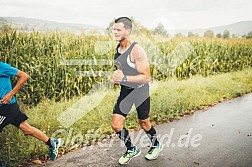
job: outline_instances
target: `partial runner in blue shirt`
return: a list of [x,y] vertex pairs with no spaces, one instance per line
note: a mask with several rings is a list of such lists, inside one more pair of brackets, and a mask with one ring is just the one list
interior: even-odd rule
[[[51,158],[52,160],[56,159],[56,158],[58,154],[58,149],[61,143],[61,139],[52,139],[52,140],[48,137],[40,130],[36,128],[29,125],[27,121],[25,121],[29,118],[22,112],[21,112],[14,96],[19,90],[27,80],[30,77],[26,73],[13,67],[10,65],[3,62],[0,62],[0,133],[3,131],[4,127],[5,127],[10,124],[13,125],[23,131],[24,134],[32,136],[44,142],[45,142],[45,144],[49,146],[49,150],[51,154]],[[11,82],[10,78],[15,76],[19,77],[19,79],[15,86],[12,88]]]

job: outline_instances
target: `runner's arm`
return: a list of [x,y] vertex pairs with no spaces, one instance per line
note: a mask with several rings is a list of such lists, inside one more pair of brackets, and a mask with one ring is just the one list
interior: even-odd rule
[[139,73],[139,75],[133,76],[127,76],[127,80],[128,82],[141,83],[146,83],[150,82],[151,79],[150,68],[146,52],[144,50],[141,46],[137,44],[133,49],[132,51],[131,58],[135,63],[136,69]]
[[17,83],[12,90],[3,97],[4,98],[0,100],[1,103],[4,104],[8,104],[12,98],[18,91],[23,85],[27,80],[29,78],[28,74],[27,74],[24,72],[19,70],[16,75],[18,78],[19,76],[19,79]]

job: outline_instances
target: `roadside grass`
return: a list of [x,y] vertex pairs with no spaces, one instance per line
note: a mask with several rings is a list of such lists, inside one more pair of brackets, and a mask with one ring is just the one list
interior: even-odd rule
[[[204,110],[208,107],[229,99],[241,96],[252,91],[252,67],[242,71],[227,73],[206,77],[198,76],[194,76],[186,80],[180,80],[173,78],[166,81],[154,81],[151,85],[151,120],[153,124],[158,124],[164,122],[168,122],[179,118],[184,115],[189,115],[198,110]],[[57,133],[56,137],[64,138],[64,142],[60,150],[61,155],[74,149],[96,143],[102,135],[115,135],[110,125],[113,107],[120,89],[111,89],[101,103],[91,111],[85,115],[68,128],[66,128],[57,121],[57,117],[64,111],[80,99],[82,97],[78,97],[58,102],[51,100],[45,99],[35,107],[28,108],[21,104],[21,107],[29,117],[28,121],[31,125],[40,129],[49,136]],[[33,138],[23,135],[20,130],[10,125],[0,134],[0,160],[4,161],[7,166],[15,166],[29,162],[35,159],[39,159],[43,162],[49,159],[48,150],[44,143]],[[125,124],[126,128],[137,130],[140,129],[138,123],[136,111],[134,109],[127,117]],[[152,90],[154,84],[157,86],[155,91]]]

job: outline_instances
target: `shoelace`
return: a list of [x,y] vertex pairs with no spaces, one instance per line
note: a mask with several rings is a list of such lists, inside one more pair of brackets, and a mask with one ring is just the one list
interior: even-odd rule
[[129,155],[128,151],[122,156],[125,158]]
[[131,155],[129,154],[134,152],[133,151],[127,150],[123,156],[124,158]]
[[153,154],[152,153],[156,147],[151,147],[151,148],[148,152],[149,154]]

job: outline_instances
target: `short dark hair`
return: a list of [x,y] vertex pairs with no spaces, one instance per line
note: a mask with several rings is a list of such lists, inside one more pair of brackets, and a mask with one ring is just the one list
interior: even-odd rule
[[132,29],[132,22],[130,18],[126,17],[120,17],[116,19],[115,18],[115,23],[119,23],[122,22],[124,24],[124,28],[128,29]]

